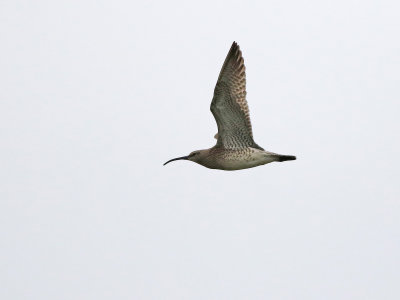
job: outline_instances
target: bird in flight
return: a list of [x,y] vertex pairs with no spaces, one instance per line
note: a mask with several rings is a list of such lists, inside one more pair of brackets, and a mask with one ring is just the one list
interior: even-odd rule
[[237,43],[233,42],[221,70],[215,87],[210,109],[217,123],[218,132],[215,136],[217,142],[214,147],[208,149],[192,151],[189,155],[172,159],[163,164],[165,165],[175,160],[190,160],[210,169],[233,170],[237,170],[250,168],[274,162],[280,162],[297,159],[291,155],[283,155],[266,151],[254,142],[248,106],[246,99],[246,79],[244,62],[241,51]]

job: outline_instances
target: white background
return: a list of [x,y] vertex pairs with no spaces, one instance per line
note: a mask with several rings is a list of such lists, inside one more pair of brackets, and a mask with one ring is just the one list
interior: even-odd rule
[[[400,215],[399,152],[400,6],[397,1],[184,1],[33,1],[1,0],[0,10],[0,299],[297,299],[311,300],[330,299],[400,299]],[[247,88],[255,141],[269,151],[298,156],[297,160],[233,172],[209,170],[186,160],[161,166],[168,159],[213,146],[217,128],[209,109],[215,83],[226,55],[233,40],[238,42],[243,52],[247,69]]]

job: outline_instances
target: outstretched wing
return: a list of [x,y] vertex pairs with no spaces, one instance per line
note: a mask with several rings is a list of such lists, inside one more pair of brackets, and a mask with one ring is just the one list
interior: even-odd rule
[[229,149],[240,149],[248,147],[263,149],[254,142],[253,137],[248,105],[246,99],[246,79],[244,61],[239,46],[234,41],[222,67],[217,83],[215,87],[214,94],[210,108],[216,121],[218,128],[217,146]]

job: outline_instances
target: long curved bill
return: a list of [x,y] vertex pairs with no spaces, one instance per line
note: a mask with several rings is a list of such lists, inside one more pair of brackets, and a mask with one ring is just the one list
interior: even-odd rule
[[165,165],[173,161],[180,160],[188,160],[188,156],[182,156],[184,157],[180,157],[172,159],[163,164],[164,165]]

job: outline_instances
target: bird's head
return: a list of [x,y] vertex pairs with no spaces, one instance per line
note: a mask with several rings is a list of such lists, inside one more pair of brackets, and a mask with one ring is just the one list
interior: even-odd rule
[[173,161],[180,160],[189,160],[198,163],[202,160],[205,156],[206,155],[205,150],[198,150],[191,152],[189,155],[172,159],[168,161],[165,163],[163,164],[165,165]]

